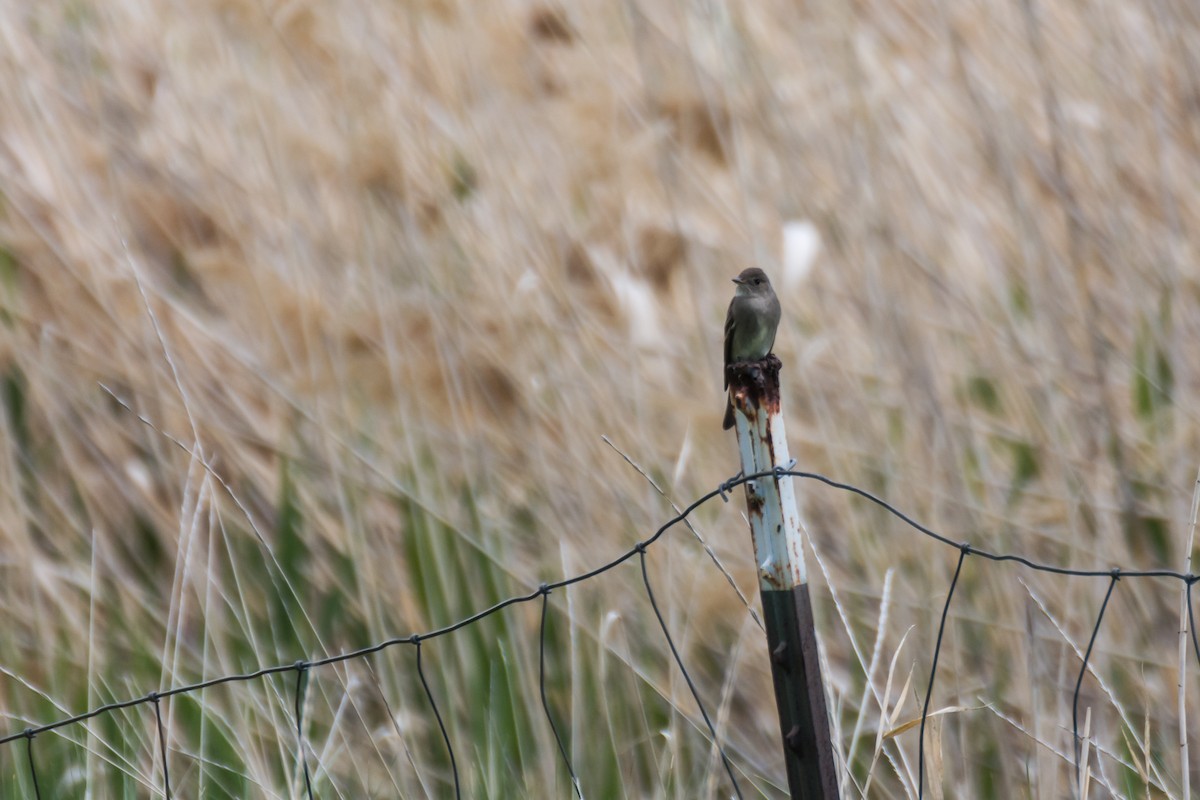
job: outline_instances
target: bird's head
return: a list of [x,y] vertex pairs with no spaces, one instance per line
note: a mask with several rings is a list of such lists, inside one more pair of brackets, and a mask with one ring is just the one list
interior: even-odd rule
[[743,296],[766,294],[771,291],[770,281],[762,268],[752,267],[742,271],[733,281],[737,286],[736,295]]

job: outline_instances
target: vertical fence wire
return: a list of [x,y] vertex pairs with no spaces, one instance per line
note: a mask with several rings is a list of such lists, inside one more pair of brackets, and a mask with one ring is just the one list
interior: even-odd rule
[[454,750],[434,696],[424,672],[422,662],[421,636],[414,635],[409,639],[416,649],[416,666],[419,678],[431,707],[438,725],[450,759],[456,799],[461,800],[461,791],[460,782]]
[[929,679],[920,722],[918,764],[918,799],[923,798],[924,784],[925,758],[924,748],[926,724],[937,671],[938,662],[948,615],[951,604],[964,561],[971,551],[970,544],[962,543],[960,547],[960,553],[955,572],[950,585],[943,608],[933,655]]
[[295,710],[298,747],[298,754],[303,770],[307,800],[314,800],[313,792],[309,768],[307,762],[305,740],[303,732],[303,710],[306,686],[304,678],[310,665],[304,661],[295,662],[294,668],[297,674],[295,690]]
[[163,769],[163,788],[166,799],[171,800],[172,796],[169,773],[167,754],[167,745],[164,727],[161,714],[160,695],[156,692],[152,692],[149,696],[154,708],[157,726],[157,730]]
[[550,589],[547,584],[542,584],[540,590],[542,597],[539,639],[539,686],[542,705],[558,747],[560,753],[568,771],[574,791],[579,800],[583,800],[583,795],[580,783],[571,763],[567,750],[559,732],[550,709],[546,694],[545,667],[545,656],[546,624]]
[[1072,713],[1074,757],[1075,787],[1080,786],[1081,762],[1081,744],[1078,723],[1078,707],[1082,683],[1095,642],[1097,638],[1106,609],[1115,587],[1120,577],[1120,569],[1113,569],[1111,573],[1111,579],[1103,602],[1100,608],[1080,669],[1074,691]]
[[32,728],[27,728],[24,732],[27,745],[27,758],[30,775],[33,783],[35,800],[41,800],[41,796],[37,770],[33,753],[33,742],[35,734]]
[[743,796],[731,764],[720,741],[715,728],[707,712],[699,693],[678,652],[670,635],[668,627],[656,601],[648,574],[645,543],[639,543],[635,548],[640,558],[643,581],[651,606],[676,663],[684,677],[713,740],[713,745],[717,748],[736,795],[741,800]]

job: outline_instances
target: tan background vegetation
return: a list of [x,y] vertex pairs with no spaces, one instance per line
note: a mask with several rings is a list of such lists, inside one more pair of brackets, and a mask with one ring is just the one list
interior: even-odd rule
[[[779,340],[789,434],[800,466],[866,487],[954,539],[1076,567],[1183,567],[1197,464],[1200,303],[1194,234],[1200,211],[1200,14],[1187,2],[683,2],[360,2],[0,2],[0,360],[5,402],[0,439],[0,733],[189,680],[351,648],[447,623],[493,600],[596,565],[648,534],[671,514],[668,503],[599,438],[606,434],[683,505],[738,470],[733,437],[720,433],[720,326],[734,273],[756,263],[775,276],[786,313]],[[949,797],[1069,797],[1071,692],[1105,581],[1066,580],[969,561],[952,615],[933,708],[950,707],[931,730],[933,790]],[[912,795],[917,732],[876,737],[919,714],[939,611],[956,557],[857,500],[804,485],[819,618],[851,797]],[[692,797],[728,791],[631,567],[553,597],[552,700],[591,796]],[[1107,615],[1080,705],[1093,708],[1098,795],[1180,796],[1176,583],[1125,580]],[[562,796],[566,777],[537,708],[536,609],[523,609],[464,644],[427,644],[470,796]],[[682,528],[652,551],[651,565],[668,621],[719,719],[748,796],[782,796],[782,772],[761,632],[704,551]],[[319,676],[311,731],[322,796],[447,796],[450,773],[407,653]],[[170,708],[172,777],[184,794],[287,796],[296,786],[288,683],[265,683]],[[162,781],[152,727],[142,713],[37,740],[58,796],[143,796]],[[756,594],[747,533],[736,503],[707,505],[694,522],[747,596]],[[808,274],[783,269],[780,232],[788,221],[811,221],[823,244]],[[22,752],[0,752],[3,786],[28,791]]]

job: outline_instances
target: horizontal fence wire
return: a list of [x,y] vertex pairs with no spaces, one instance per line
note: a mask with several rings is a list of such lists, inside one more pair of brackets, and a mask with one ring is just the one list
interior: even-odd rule
[[1185,583],[1193,653],[1200,664],[1200,643],[1196,631],[1190,591],[1200,576],[1166,569],[1074,569],[1038,562],[1020,555],[990,552],[939,534],[867,490],[814,473],[779,466],[773,470],[733,477],[691,503],[647,537],[610,561],[585,572],[542,585],[527,594],[516,595],[445,626],[426,632],[394,637],[354,650],[289,664],[264,666],[249,672],[226,675],[101,705],[86,711],[0,737],[0,747],[25,739],[28,769],[36,797],[41,798],[40,783],[34,755],[34,740],[37,736],[123,709],[152,703],[156,715],[158,742],[163,765],[163,791],[168,800],[172,795],[167,759],[167,736],[162,721],[160,703],[164,699],[230,683],[246,682],[289,672],[296,672],[295,702],[298,772],[302,773],[306,798],[314,798],[303,727],[303,711],[308,675],[314,669],[359,659],[393,647],[410,644],[416,651],[416,669],[449,756],[456,798],[461,798],[461,787],[455,750],[422,664],[422,643],[460,630],[514,605],[540,601],[542,605],[539,635],[539,682],[544,712],[578,798],[584,798],[583,784],[575,772],[545,697],[545,660],[546,612],[551,591],[587,582],[638,556],[645,592],[675,662],[687,684],[724,767],[734,795],[743,797],[734,767],[719,738],[703,700],[674,643],[658,605],[649,578],[646,561],[647,549],[701,506],[717,497],[727,502],[729,493],[737,486],[756,480],[790,477],[814,481],[850,493],[874,503],[921,534],[960,552],[942,611],[920,723],[918,755],[918,798],[923,798],[925,769],[924,736],[945,628],[958,580],[968,556],[994,562],[1014,562],[1035,571],[1073,577],[1109,579],[1107,592],[1095,620],[1073,694],[1072,727],[1076,784],[1080,773],[1081,743],[1078,726],[1078,705],[1082,684],[1105,612],[1118,581],[1125,578],[1169,578]]

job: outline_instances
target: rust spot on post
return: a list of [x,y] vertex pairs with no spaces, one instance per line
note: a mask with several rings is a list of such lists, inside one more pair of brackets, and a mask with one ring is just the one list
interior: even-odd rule
[[772,590],[781,591],[785,591],[786,589],[777,570],[766,570],[760,569],[760,583],[766,583]]
[[782,362],[773,354],[768,354],[763,360],[736,362],[727,366],[726,371],[733,404],[747,416],[754,417],[754,410],[763,409],[769,414],[778,412],[780,407],[780,393],[779,374]]

